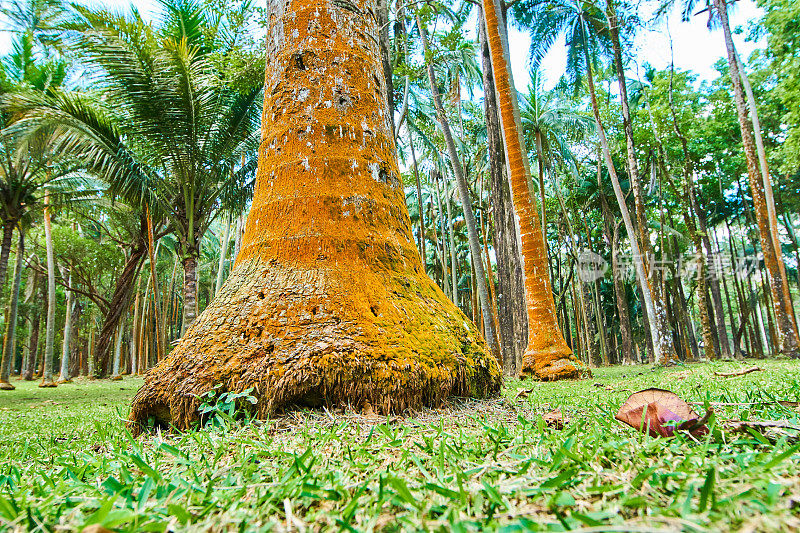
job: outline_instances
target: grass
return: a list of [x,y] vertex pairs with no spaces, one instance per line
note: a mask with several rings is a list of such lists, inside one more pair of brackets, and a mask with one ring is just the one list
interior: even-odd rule
[[[800,413],[774,400],[800,401],[800,365],[793,361],[758,361],[765,371],[732,378],[715,377],[713,372],[743,368],[741,363],[711,363],[652,370],[648,367],[601,368],[588,381],[555,383],[509,382],[498,400],[458,402],[447,408],[387,419],[347,412],[303,411],[260,423],[229,422],[182,434],[154,433],[134,441],[121,424],[140,379],[128,378],[121,382],[79,382],[54,389],[38,389],[33,383],[15,382],[18,390],[0,395],[0,530],[78,531],[94,523],[118,531],[412,530],[595,531],[783,531],[800,529],[800,444],[791,430],[774,430],[770,433],[719,431],[698,441],[686,436],[658,440],[638,433],[614,420],[613,415],[630,392],[653,386],[671,389],[686,400],[752,404],[717,408],[717,428],[723,419],[786,420],[798,425]],[[558,407],[571,419],[563,430],[546,427],[540,415]]]

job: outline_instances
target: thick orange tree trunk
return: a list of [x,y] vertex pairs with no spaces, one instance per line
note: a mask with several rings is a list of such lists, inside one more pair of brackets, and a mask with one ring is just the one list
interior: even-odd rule
[[498,392],[501,382],[500,370],[472,322],[465,317],[424,272],[411,230],[398,168],[377,36],[375,0],[268,0],[269,24],[264,111],[256,191],[236,267],[213,302],[187,331],[177,348],[151,371],[134,399],[130,419],[135,428],[150,418],[185,429],[197,418],[198,396],[216,386],[233,392],[254,388],[257,413],[262,416],[293,405],[366,405],[383,414],[438,403],[450,395],[480,397]]
[[483,4],[487,35],[505,145],[507,165],[510,177],[514,207],[519,223],[529,331],[528,345],[523,356],[522,373],[534,373],[539,379],[552,380],[578,377],[576,359],[567,345],[557,322],[553,297],[550,286],[546,250],[536,210],[530,199],[528,184],[530,180],[530,169],[521,131],[518,104],[514,87],[505,33],[500,29],[502,15],[498,0],[484,0]]

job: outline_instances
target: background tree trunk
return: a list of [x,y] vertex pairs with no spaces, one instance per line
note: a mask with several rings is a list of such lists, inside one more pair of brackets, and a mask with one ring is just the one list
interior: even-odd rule
[[514,208],[520,228],[521,252],[520,257],[523,264],[528,321],[529,340],[523,360],[523,372],[527,369],[542,379],[550,380],[577,377],[576,360],[566,343],[557,322],[552,291],[550,287],[546,251],[535,207],[531,203],[528,187],[530,179],[530,169],[522,135],[520,116],[510,63],[507,38],[501,27],[504,22],[504,15],[499,0],[483,0],[483,7],[487,41],[489,48],[505,146],[506,162],[514,198]]
[[769,277],[769,283],[773,309],[776,317],[779,349],[791,357],[800,358],[800,342],[793,315],[792,301],[787,299],[783,289],[788,286],[781,272],[786,270],[779,265],[783,262],[780,249],[775,248],[765,194],[764,178],[759,170],[753,134],[745,103],[745,98],[740,71],[729,23],[725,0],[712,0],[717,11],[724,35],[732,85],[734,90],[734,99],[741,132],[754,209],[764,261]]
[[496,255],[498,280],[497,299],[499,330],[504,373],[508,376],[517,376],[522,368],[522,358],[528,337],[528,325],[525,302],[525,290],[522,265],[520,261],[520,238],[513,206],[511,191],[505,166],[505,154],[490,55],[482,12],[479,23],[484,94],[484,109],[486,121],[491,187],[491,199],[493,222],[493,243]]
[[590,58],[588,54],[588,49],[584,46],[585,60],[590,98],[593,112],[604,159],[611,179],[613,188],[628,235],[633,256],[633,261],[643,296],[644,309],[648,316],[648,323],[653,341],[655,364],[663,364],[673,358],[671,338],[663,335],[657,325],[660,320],[666,320],[666,310],[662,307],[656,307],[652,294],[648,276],[644,264],[644,259],[638,245],[636,234],[614,166],[598,107]]
[[221,288],[224,278],[225,262],[227,254],[232,222],[230,215],[229,214],[226,221],[224,233],[220,243],[220,257],[218,265],[215,287],[214,294],[216,296]]
[[[66,290],[66,302],[65,321],[64,325],[62,349],[60,375],[58,381],[60,383],[71,383],[69,368],[70,358],[70,346],[72,334],[72,320],[74,293],[70,290]],[[66,276],[68,280],[68,286],[72,287],[73,283],[72,271]],[[61,274],[64,275],[63,269]]]
[[48,286],[48,299],[47,316],[45,338],[45,348],[43,359],[42,381],[39,387],[55,387],[56,384],[53,379],[53,367],[55,327],[56,296],[55,265],[52,235],[49,193],[46,192],[44,202],[44,220],[47,262]]
[[0,366],[0,390],[13,390],[14,386],[10,382],[10,378],[13,371],[16,354],[16,337],[18,306],[22,272],[25,249],[24,232],[20,229],[19,233],[17,253],[13,277],[12,288],[9,303],[9,307],[8,320],[4,340],[4,345],[2,363]]
[[[483,328],[489,349],[500,362],[500,351],[494,326],[485,273],[481,256],[481,247],[471,201],[469,189],[460,159],[455,144],[444,107],[438,89],[438,84],[430,53],[426,29],[417,11],[416,18],[426,57],[427,71],[430,88],[434,104],[450,157],[458,188],[467,230],[469,246],[472,262],[476,275],[476,286],[481,305]],[[455,248],[453,254],[454,262],[452,275],[454,297],[454,301],[457,305],[457,275],[455,269]],[[452,218],[451,220],[451,236],[452,240]],[[449,198],[444,198],[448,203],[449,210]]]
[[187,253],[183,260],[184,273],[183,294],[184,298],[183,305],[183,318],[181,332],[183,336],[187,330],[195,320],[197,315],[197,257],[193,254]]

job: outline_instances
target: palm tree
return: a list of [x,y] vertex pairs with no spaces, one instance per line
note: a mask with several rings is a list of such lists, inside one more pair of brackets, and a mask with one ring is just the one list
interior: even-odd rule
[[185,428],[198,418],[199,396],[218,386],[230,391],[252,390],[258,400],[252,409],[262,416],[291,405],[352,405],[387,413],[440,402],[450,395],[486,396],[500,390],[500,370],[476,329],[424,272],[413,238],[399,171],[377,41],[378,29],[370,0],[314,3],[307,0],[269,0],[266,15],[277,19],[268,32],[264,125],[256,190],[237,264],[218,294],[168,357],[151,370],[133,402],[130,419],[137,430],[148,419]]
[[[107,105],[88,94],[54,90],[46,94],[35,92],[18,92],[5,96],[4,107],[16,120],[9,129],[21,136],[33,137],[47,133],[54,152],[62,155],[101,180],[99,187],[113,187],[105,201],[92,197],[93,204],[110,216],[117,234],[113,238],[124,246],[125,263],[116,280],[115,288],[110,299],[97,294],[93,300],[101,310],[104,318],[95,353],[102,376],[109,370],[111,341],[128,306],[134,283],[148,250],[149,221],[146,213],[147,205],[155,202],[151,191],[115,191],[120,183],[146,182],[159,172],[144,161],[137,149],[137,137],[129,135],[119,124],[115,114]],[[165,217],[161,216],[155,219],[155,238],[159,238],[167,232]],[[114,200],[121,197],[123,203]]]
[[565,341],[556,319],[555,306],[550,285],[545,246],[537,215],[528,190],[530,171],[525,148],[519,108],[511,70],[509,50],[506,33],[500,29],[504,19],[500,3],[495,0],[484,0],[483,7],[486,30],[506,150],[506,162],[513,192],[514,207],[519,222],[521,242],[521,258],[523,262],[529,331],[529,341],[523,359],[523,372],[532,372],[542,379],[556,379],[577,377],[575,358]]
[[51,218],[51,207],[50,194],[46,190],[44,198],[44,223],[46,247],[46,255],[47,277],[48,281],[47,300],[48,304],[47,309],[47,316],[45,334],[45,351],[43,355],[43,365],[42,380],[39,387],[55,387],[56,383],[53,379],[53,367],[55,324],[56,292],[55,289],[55,266],[52,235]]
[[501,122],[483,13],[481,9],[479,20],[479,38],[481,46],[481,60],[483,75],[484,100],[483,104],[486,129],[487,162],[489,171],[493,220],[493,244],[495,249],[498,281],[497,288],[497,312],[504,373],[508,376],[517,376],[522,368],[523,353],[528,343],[528,326],[524,276],[520,259],[520,237],[513,205],[512,193],[506,171]]
[[[116,178],[108,173],[113,192],[125,196],[147,196],[147,203],[152,211],[170,219],[179,241],[184,272],[183,295],[183,330],[193,323],[196,315],[197,267],[200,240],[222,204],[235,202],[237,197],[249,193],[245,180],[254,167],[253,155],[260,139],[258,105],[263,79],[258,73],[259,61],[254,62],[250,69],[229,80],[216,66],[216,54],[225,53],[229,33],[236,30],[224,26],[224,21],[211,21],[200,4],[192,0],[167,0],[161,26],[153,29],[137,14],[127,17],[78,7],[79,19],[70,25],[78,47],[87,63],[100,72],[98,93],[109,110],[113,109],[119,118],[116,124],[123,136],[130,139],[130,151],[136,154],[135,161],[147,163],[154,172],[127,172]],[[249,164],[238,166],[242,155],[249,156]],[[72,135],[83,135],[82,131],[72,130]]]
[[[72,332],[72,322],[74,295],[74,291],[67,290],[66,301],[66,306],[63,336],[60,374],[58,380],[58,384],[68,383],[72,382],[69,372],[70,354],[70,347]],[[62,276],[68,280],[68,283],[71,287],[73,283],[71,272],[67,273],[66,268],[62,272]]]
[[553,91],[545,91],[541,75],[535,69],[532,73],[527,95],[521,96],[521,107],[520,111],[523,131],[527,145],[535,148],[537,162],[541,212],[542,228],[546,226],[544,174],[551,173],[559,165],[574,166],[574,157],[571,152],[569,143],[592,129],[593,123],[590,117],[579,111],[567,100],[566,95]]
[[607,53],[611,47],[606,14],[595,4],[578,0],[535,0],[528,6],[529,12],[528,23],[532,34],[531,57],[534,66],[538,65],[546,53],[561,34],[566,36],[567,54],[567,74],[576,90],[585,76],[602,152],[631,245],[637,280],[641,289],[646,318],[653,343],[654,359],[658,365],[673,359],[674,352],[665,308],[661,297],[659,284],[651,281],[636,229],[631,218],[614,165],[599,110],[595,88],[593,69],[598,55],[602,52]]

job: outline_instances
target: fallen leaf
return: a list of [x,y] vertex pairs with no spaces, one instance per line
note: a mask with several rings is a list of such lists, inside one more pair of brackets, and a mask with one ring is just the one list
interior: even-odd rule
[[565,425],[569,423],[569,419],[564,417],[562,412],[559,410],[556,410],[545,413],[542,417],[547,426],[559,430],[563,429]]
[[519,398],[519,399],[527,397],[530,394],[536,389],[532,388],[530,389],[525,389],[521,390],[516,394],[515,398]]
[[653,388],[633,393],[624,403],[616,415],[616,419],[642,432],[647,431],[652,437],[668,437],[673,436],[676,430],[685,430],[696,436],[705,435],[708,431],[705,425],[711,413],[711,409],[702,420],[692,409],[689,404],[670,391]]

